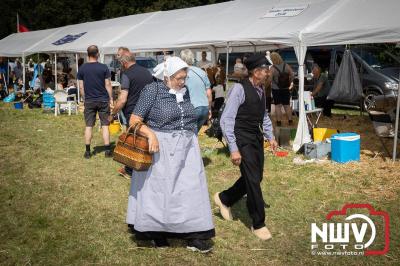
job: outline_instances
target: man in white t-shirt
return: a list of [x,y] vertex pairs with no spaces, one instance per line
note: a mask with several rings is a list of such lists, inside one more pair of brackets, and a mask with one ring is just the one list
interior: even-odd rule
[[202,51],[202,58],[198,63],[198,67],[201,68],[205,69],[211,67],[212,65],[211,61],[207,60],[207,53],[206,51]]

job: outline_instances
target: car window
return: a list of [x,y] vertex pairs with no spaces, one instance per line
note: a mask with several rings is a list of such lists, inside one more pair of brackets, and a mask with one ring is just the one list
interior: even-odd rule
[[356,52],[367,64],[373,68],[382,69],[382,68],[393,67],[398,67],[400,66],[400,62],[396,59],[396,57],[386,51],[377,49],[362,49],[362,48],[356,51]]
[[290,51],[280,51],[279,53],[284,61],[289,64],[298,64],[296,55],[294,51],[292,50]]
[[149,68],[153,69],[157,64],[155,60],[151,59],[137,59],[136,61],[138,65],[139,65],[146,68],[151,69]]

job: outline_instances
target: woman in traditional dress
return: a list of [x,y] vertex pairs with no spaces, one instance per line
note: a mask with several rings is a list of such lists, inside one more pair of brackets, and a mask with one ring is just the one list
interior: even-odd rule
[[188,65],[177,57],[169,57],[165,62],[157,65],[154,76],[159,79],[146,86],[142,91],[138,102],[130,119],[131,126],[139,121],[143,121],[148,125],[141,127],[140,131],[149,138],[149,151],[154,153],[152,166],[146,171],[133,171],[128,203],[127,222],[135,234],[137,239],[152,240],[157,248],[169,246],[167,238],[179,238],[187,240],[187,248],[204,253],[209,252],[212,248],[210,240],[215,234],[204,167],[196,134],[196,116],[194,108],[190,101],[189,94],[184,85],[187,72]]

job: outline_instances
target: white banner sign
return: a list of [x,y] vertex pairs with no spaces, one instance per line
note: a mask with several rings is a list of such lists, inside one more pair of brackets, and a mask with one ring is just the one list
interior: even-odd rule
[[309,5],[301,5],[301,6],[281,7],[274,7],[267,11],[266,15],[263,16],[263,18],[285,17],[291,17],[296,16],[303,12],[308,6]]

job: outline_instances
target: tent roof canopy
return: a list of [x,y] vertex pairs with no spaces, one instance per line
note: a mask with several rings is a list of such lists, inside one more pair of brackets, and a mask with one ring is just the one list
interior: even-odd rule
[[[377,1],[373,0],[238,0],[217,4],[181,9],[140,14],[105,20],[77,24],[53,29],[13,34],[0,41],[0,55],[11,56],[41,52],[86,52],[87,47],[92,44],[96,44],[104,54],[113,54],[119,46],[125,46],[135,51],[152,51],[188,47],[206,47],[211,45],[215,47],[226,47],[227,41],[232,46],[250,46],[272,44],[282,46],[310,46],[338,44],[391,42],[400,41],[400,26],[397,13],[400,7],[400,1],[394,0]],[[297,8],[300,12],[294,12],[292,17],[289,12],[274,17],[265,15],[284,8]],[[79,34],[84,34],[78,38]]]

